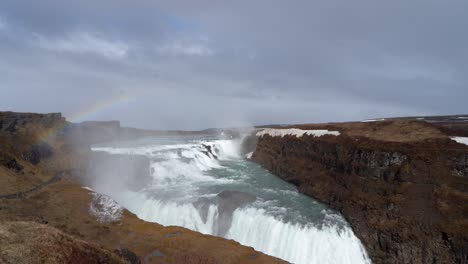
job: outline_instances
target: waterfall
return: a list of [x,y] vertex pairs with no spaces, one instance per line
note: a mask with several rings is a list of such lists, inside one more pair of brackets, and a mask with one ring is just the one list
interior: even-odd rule
[[135,154],[148,156],[151,160],[152,184],[137,192],[126,190],[119,190],[108,194],[143,220],[154,222],[167,226],[172,225],[180,226],[206,234],[220,236],[235,240],[244,245],[250,246],[261,252],[295,263],[370,263],[364,248],[349,226],[341,216],[310,198],[301,195],[293,187],[255,165],[243,159],[239,152],[240,142],[235,140],[213,139],[187,139],[177,143],[166,144],[160,142],[137,146],[112,146],[96,147],[92,149],[117,154]]

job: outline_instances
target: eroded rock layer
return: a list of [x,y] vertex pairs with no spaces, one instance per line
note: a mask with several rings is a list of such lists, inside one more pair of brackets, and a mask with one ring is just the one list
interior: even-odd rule
[[280,177],[298,186],[301,192],[316,198],[342,212],[351,224],[356,234],[364,243],[374,263],[468,263],[468,146],[453,141],[436,127],[423,121],[403,120],[392,120],[378,122],[293,126],[287,128],[338,130],[342,133],[338,136],[328,135],[316,137],[305,134],[299,138],[293,135],[277,136],[260,134],[252,159]]

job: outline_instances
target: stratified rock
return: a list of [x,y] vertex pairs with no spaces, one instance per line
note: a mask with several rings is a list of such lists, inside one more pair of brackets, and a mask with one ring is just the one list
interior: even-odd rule
[[258,138],[258,143],[252,159],[280,177],[298,186],[301,192],[316,198],[341,212],[351,224],[357,236],[361,239],[374,263],[468,263],[468,147],[450,140],[448,136],[430,124],[425,122],[390,120],[392,121],[296,126],[303,129],[329,129],[342,131],[342,136],[313,137],[309,136],[297,137],[290,136],[280,137],[264,136]]

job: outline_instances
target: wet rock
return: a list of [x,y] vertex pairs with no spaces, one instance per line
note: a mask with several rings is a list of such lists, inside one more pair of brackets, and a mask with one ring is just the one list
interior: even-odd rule
[[232,220],[233,212],[237,209],[254,202],[256,200],[256,196],[248,193],[237,191],[223,191],[217,195],[218,201],[218,214],[219,212],[217,236],[224,236],[227,232],[231,226]]
[[208,222],[208,217],[210,206],[216,205],[218,209],[218,216],[214,223],[214,228],[213,233],[221,237],[225,236],[228,231],[231,227],[233,214],[236,209],[240,208],[252,203],[256,200],[256,196],[245,192],[225,190],[219,193],[216,197],[212,198],[202,197],[192,204],[196,207],[204,223]]
[[207,150],[202,150],[201,152],[205,154],[207,156],[211,158],[218,159],[218,155],[217,157],[216,153],[212,147],[213,146],[205,145],[207,144],[202,144],[202,146]]

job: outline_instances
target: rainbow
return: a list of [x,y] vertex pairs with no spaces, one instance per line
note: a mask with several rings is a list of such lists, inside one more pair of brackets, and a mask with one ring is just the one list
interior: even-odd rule
[[67,119],[72,122],[79,122],[88,120],[96,114],[105,110],[110,109],[119,105],[130,102],[134,97],[124,94],[118,94],[118,95],[111,97],[104,99],[106,100],[99,101],[82,109],[79,111],[70,114]]
[[[70,114],[66,116],[67,121],[74,122],[80,122],[85,121],[96,115],[97,113],[123,105],[130,102],[137,97],[124,94],[119,94],[114,96],[113,96],[97,102],[84,108],[79,111]],[[63,123],[48,130],[40,134],[36,141],[37,142],[46,142],[60,133],[66,127],[67,123]]]

